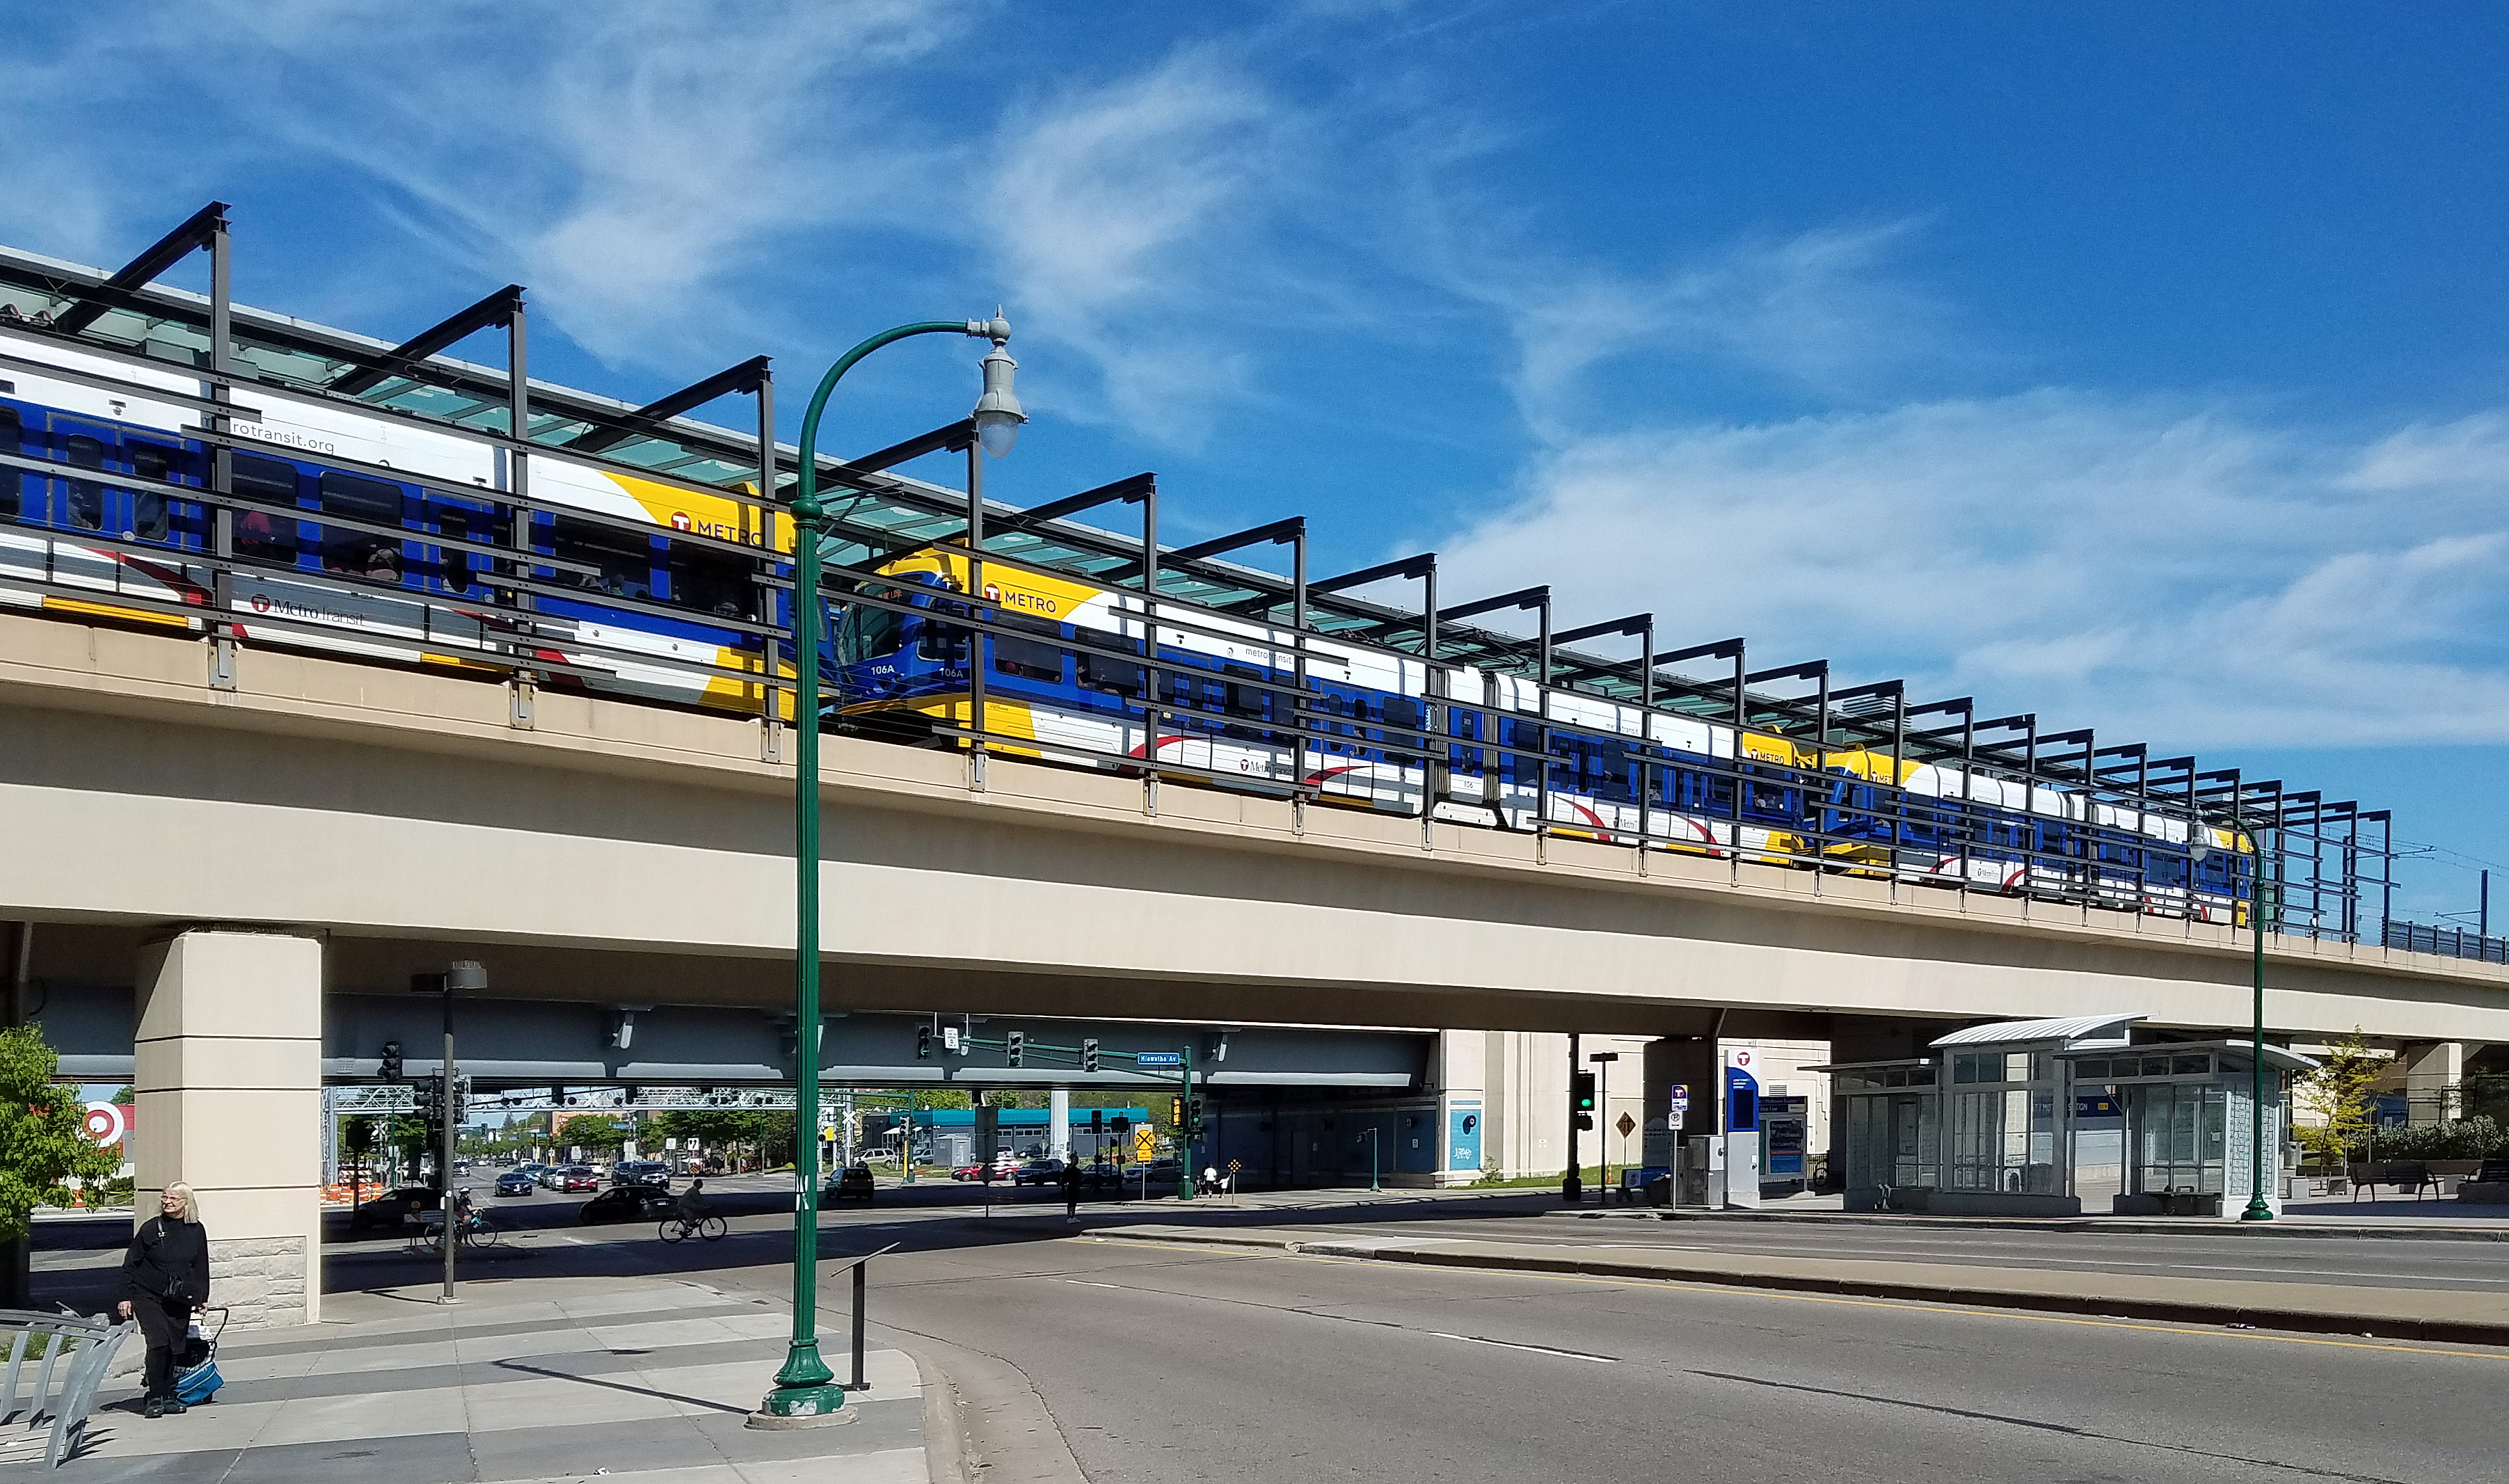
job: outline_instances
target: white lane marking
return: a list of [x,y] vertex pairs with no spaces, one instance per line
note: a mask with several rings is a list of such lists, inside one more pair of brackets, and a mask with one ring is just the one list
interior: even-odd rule
[[1064,1281],[1077,1285],[1088,1286],[1124,1291],[1131,1291],[1124,1285],[1085,1280],[1065,1279]]
[[1536,1345],[1507,1342],[1439,1331],[1422,1331],[1431,1336],[1464,1342],[1598,1363],[1619,1363],[1618,1358]]

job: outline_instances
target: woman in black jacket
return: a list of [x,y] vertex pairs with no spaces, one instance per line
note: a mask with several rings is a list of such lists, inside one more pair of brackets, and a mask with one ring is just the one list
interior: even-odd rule
[[161,1198],[161,1213],[140,1225],[131,1243],[123,1267],[124,1297],[118,1308],[123,1318],[136,1318],[146,1343],[146,1417],[153,1418],[188,1410],[172,1391],[176,1352],[187,1341],[191,1313],[208,1297],[209,1270],[206,1236],[197,1217],[190,1186],[177,1182],[167,1187]]

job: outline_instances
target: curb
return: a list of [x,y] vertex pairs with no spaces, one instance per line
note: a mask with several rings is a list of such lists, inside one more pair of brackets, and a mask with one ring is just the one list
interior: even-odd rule
[[2225,1237],[2475,1242],[2509,1242],[2509,1223],[2498,1229],[2455,1226],[2421,1229],[2360,1225],[2317,1225],[2282,1220],[2265,1224],[2188,1218],[2183,1222],[2108,1218],[1947,1217],[1912,1213],[1877,1214],[1765,1211],[1695,1212],[1673,1211],[1593,1212],[1565,1210],[1544,1213],[1544,1219],[1652,1219],[1669,1222],[1865,1226],[1963,1230],[2010,1230],[2126,1235],[2215,1236]]
[[[1948,1305],[2086,1315],[2106,1318],[2132,1318],[2447,1343],[2509,1346],[2509,1323],[2405,1318],[2389,1315],[2190,1302],[2094,1293],[2070,1294],[1932,1282],[1739,1272],[1704,1265],[1679,1270],[1606,1257],[1576,1257],[1530,1253],[1504,1256],[1355,1243],[1110,1228],[1088,1234],[1101,1240],[1181,1243],[1276,1251],[1292,1254],[1494,1271],[1520,1271],[1902,1300]],[[2111,1276],[2083,1273],[2082,1280]]]

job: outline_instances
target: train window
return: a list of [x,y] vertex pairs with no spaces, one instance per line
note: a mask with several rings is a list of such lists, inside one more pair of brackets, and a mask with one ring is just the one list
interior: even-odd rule
[[673,600],[680,605],[723,618],[745,618],[754,617],[753,587],[745,560],[701,548],[674,550],[669,561]]
[[[298,470],[285,461],[236,452],[231,461],[231,488],[236,495],[265,502],[291,505],[298,500]],[[298,553],[297,524],[292,518],[243,509],[235,514],[235,546],[239,554],[293,563]]]
[[[153,491],[133,490],[133,531],[139,538],[163,541],[171,531],[168,498]],[[175,451],[161,445],[133,440],[126,446],[134,476],[167,483],[172,481]]]
[[1226,665],[1222,671],[1231,678],[1221,685],[1221,704],[1224,711],[1232,715],[1248,718],[1262,718],[1265,714],[1265,702],[1268,692],[1259,686],[1248,683],[1260,673],[1243,666]]
[[[432,526],[441,537],[454,540],[476,540],[470,525],[471,513],[458,507],[448,507],[430,503],[422,511],[422,521]],[[436,549],[436,574],[447,589],[456,592],[468,590],[472,573],[472,554],[453,547],[439,545]]]
[[1421,723],[1422,712],[1420,701],[1410,697],[1400,695],[1387,695],[1382,702],[1382,719],[1387,727],[1416,728]]
[[[836,637],[836,660],[841,666],[864,663],[895,653],[903,643],[905,615],[890,610],[855,604],[845,607]],[[927,650],[936,628],[927,620],[924,627],[925,647],[920,650],[926,658],[935,657]],[[894,588],[867,589],[870,593],[884,597],[899,596]]]
[[[395,527],[403,521],[402,489],[397,484],[336,471],[324,471],[318,480],[319,506],[326,513]],[[326,571],[359,575],[381,581],[399,582],[402,573],[399,539],[360,530],[324,526],[320,539],[321,560]]]
[[[1123,695],[1139,695],[1143,687],[1144,679],[1142,666],[1121,659],[1094,653],[1078,654],[1077,682],[1083,686]],[[1124,649],[1129,642],[1116,635],[1088,629],[1076,629],[1075,636],[1079,642],[1110,649]]]
[[[80,529],[100,530],[103,524],[103,485],[94,480],[72,479],[65,481],[68,494],[68,517],[71,524]],[[94,437],[72,434],[61,440],[66,462],[73,467],[101,470],[103,464],[103,444]]]
[[996,634],[992,641],[992,666],[996,672],[1020,678],[1058,683],[1063,679],[1063,649],[1052,644]]
[[649,535],[641,531],[621,529],[559,514],[554,520],[551,543],[558,557],[598,567],[598,575],[574,575],[579,586],[609,596],[642,600],[652,597],[655,554]]
[[[25,476],[18,469],[0,469],[0,518],[15,520],[21,518],[23,506],[22,490]],[[22,419],[14,408],[0,407],[0,448],[12,454],[21,453],[22,445]]]

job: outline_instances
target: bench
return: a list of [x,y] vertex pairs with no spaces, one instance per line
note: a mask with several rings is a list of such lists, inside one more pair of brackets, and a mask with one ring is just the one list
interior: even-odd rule
[[6,1373],[0,1373],[0,1426],[19,1421],[30,1428],[49,1422],[44,1457],[45,1467],[57,1466],[77,1451],[97,1392],[123,1340],[137,1327],[134,1322],[21,1310],[0,1310],[0,1342],[7,1346]]
[[2357,1202],[2364,1190],[2371,1190],[2375,1200],[2375,1187],[2382,1183],[2400,1190],[2411,1190],[2417,1201],[2427,1194],[2439,1194],[2439,1183],[2422,1161],[2379,1164],[2355,1163],[2349,1167],[2349,1176],[2352,1183],[2352,1199]]

